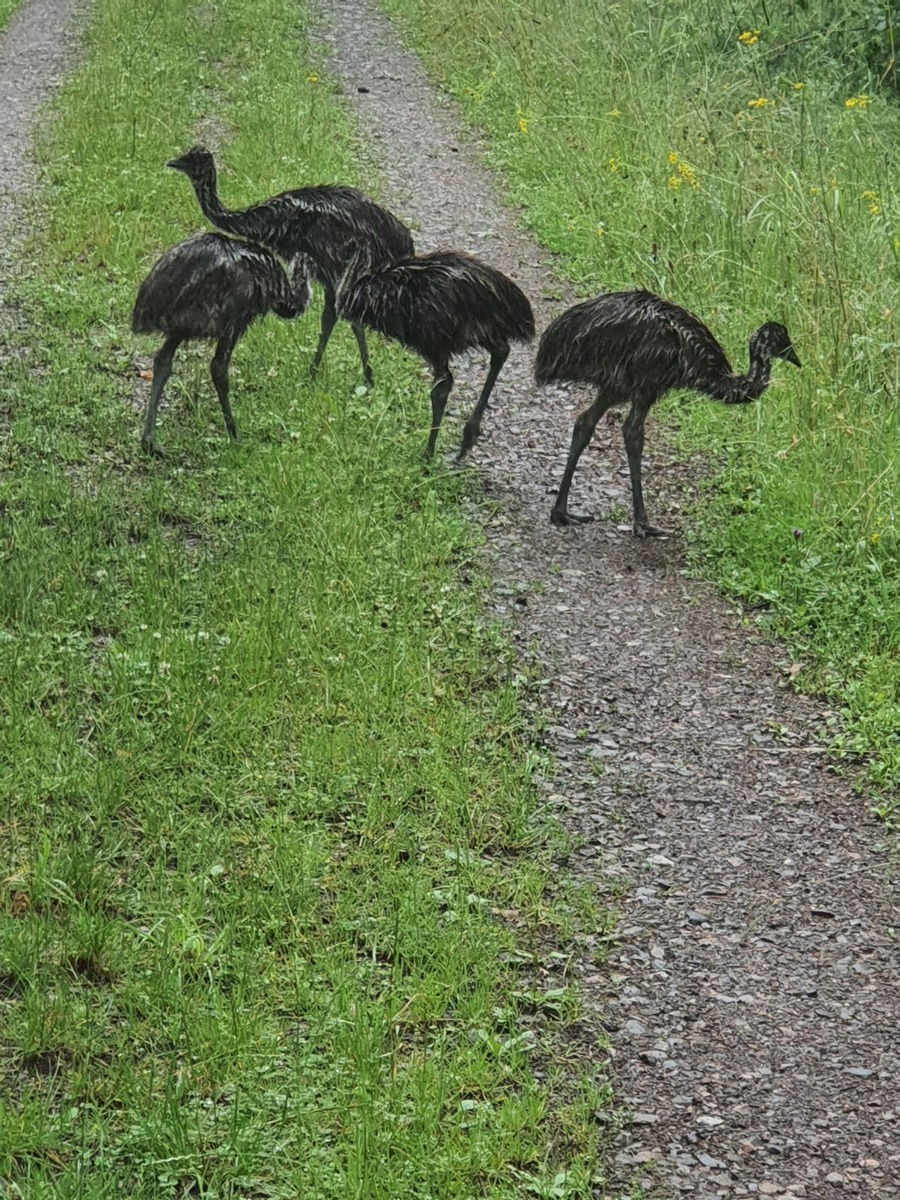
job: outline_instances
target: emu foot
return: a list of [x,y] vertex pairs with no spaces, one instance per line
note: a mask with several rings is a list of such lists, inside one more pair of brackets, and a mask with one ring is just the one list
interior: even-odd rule
[[158,457],[163,457],[163,452],[155,440],[144,437],[141,438],[141,448],[143,452],[149,456]]
[[479,437],[481,432],[481,428],[480,424],[471,428],[469,424],[465,424],[461,446],[456,461],[458,466],[462,464],[471,448]]
[[594,517],[590,515],[580,515],[571,513],[564,509],[552,508],[550,515],[550,520],[553,525],[560,526],[564,526],[589,523],[593,521]]
[[658,538],[665,539],[672,536],[672,532],[652,525],[646,522],[642,523],[635,521],[633,527],[634,536],[640,538]]

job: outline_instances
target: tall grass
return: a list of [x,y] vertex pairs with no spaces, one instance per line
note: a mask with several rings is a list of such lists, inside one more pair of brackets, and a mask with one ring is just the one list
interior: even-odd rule
[[[345,328],[335,333],[321,384],[306,378],[317,321],[258,324],[238,347],[231,374],[241,442],[229,445],[210,387],[206,348],[180,357],[158,429],[165,459],[140,456],[135,343],[126,329],[135,287],[157,252],[201,223],[186,181],[160,164],[202,135],[224,150],[223,192],[235,205],[305,180],[356,177],[353,134],[306,46],[302,15],[289,0],[189,7],[173,0],[97,1],[81,67],[62,93],[40,151],[46,188],[19,298],[28,322],[2,369],[8,419],[0,448],[0,791],[0,1012],[0,1191],[27,1198],[329,1197],[589,1195],[597,1173],[593,1112],[604,1102],[604,1081],[562,1068],[553,1047],[577,1011],[554,940],[576,928],[587,902],[552,872],[559,837],[538,804],[532,776],[539,762],[517,710],[523,679],[502,640],[483,620],[476,545],[459,508],[465,479],[420,465],[428,421],[425,384],[403,355],[376,351],[377,390],[361,395],[357,352]],[[547,1066],[539,1081],[530,1064],[538,1040]]]
[[778,369],[775,385],[759,405],[739,416],[688,397],[675,408],[683,440],[704,447],[713,470],[710,488],[690,515],[690,535],[708,570],[788,639],[804,667],[798,683],[826,693],[835,711],[835,749],[870,756],[869,778],[888,793],[900,780],[899,599],[897,571],[898,395],[900,388],[900,216],[896,186],[900,161],[900,109],[872,71],[887,71],[892,32],[866,4],[836,10],[830,5],[731,7],[711,0],[677,6],[632,0],[602,8],[585,0],[525,0],[513,6],[489,0],[451,0],[439,10],[421,0],[384,0],[471,118],[489,133],[488,151],[527,221],[583,292],[641,285],[673,297],[705,317],[741,365],[748,332],[767,318],[786,322],[805,365],[802,373]]

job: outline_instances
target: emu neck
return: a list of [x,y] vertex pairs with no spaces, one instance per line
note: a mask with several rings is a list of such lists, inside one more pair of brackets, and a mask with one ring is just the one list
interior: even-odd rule
[[192,182],[198,202],[203,213],[212,224],[224,232],[243,236],[248,232],[242,219],[243,213],[226,209],[222,204],[217,191],[216,175],[214,171],[208,175],[192,178]]
[[733,376],[725,382],[720,398],[727,404],[738,404],[752,402],[759,398],[769,385],[771,370],[771,361],[769,356],[757,350],[755,354],[751,349],[749,369],[746,374]]

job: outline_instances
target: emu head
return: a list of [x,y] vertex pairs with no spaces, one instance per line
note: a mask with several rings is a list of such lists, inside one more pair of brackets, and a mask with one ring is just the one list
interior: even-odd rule
[[215,164],[212,152],[200,145],[195,145],[180,157],[168,161],[166,166],[183,172],[192,180],[211,177],[215,178]]
[[750,352],[751,358],[760,357],[764,359],[780,358],[800,368],[801,364],[795,351],[787,330],[784,326],[776,322],[769,322],[759,328],[752,336],[750,340]]

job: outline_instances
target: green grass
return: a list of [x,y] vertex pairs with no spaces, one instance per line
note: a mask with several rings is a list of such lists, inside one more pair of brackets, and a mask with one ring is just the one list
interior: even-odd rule
[[900,390],[900,214],[895,186],[900,168],[900,112],[893,91],[892,27],[883,28],[884,10],[861,2],[841,9],[819,3],[778,10],[755,4],[738,12],[719,2],[672,5],[632,0],[601,9],[586,0],[525,0],[513,6],[494,0],[450,0],[439,8],[419,0],[385,0],[437,75],[459,98],[469,119],[488,132],[488,157],[503,171],[511,198],[583,293],[640,285],[672,297],[705,317],[743,370],[747,335],[765,319],[785,321],[805,366],[801,373],[778,364],[773,388],[756,407],[737,415],[691,396],[668,403],[684,445],[705,450],[712,472],[710,487],[689,515],[690,539],[703,567],[789,641],[802,668],[797,685],[825,693],[835,713],[834,747],[840,754],[863,755],[886,812],[900,778],[900,590],[897,571],[898,397]]
[[[338,329],[317,385],[306,379],[318,321],[260,323],[237,348],[231,378],[241,441],[229,445],[208,377],[206,347],[180,356],[158,427],[164,460],[142,458],[130,309],[137,283],[159,250],[202,224],[186,181],[160,164],[201,135],[217,139],[225,159],[221,190],[235,205],[309,179],[356,178],[353,133],[305,44],[302,13],[287,0],[189,8],[172,0],[98,1],[80,69],[62,92],[40,152],[46,186],[20,302],[29,322],[2,368],[0,663],[0,879],[0,1191],[34,1200],[183,1197],[588,1197],[599,1175],[595,1111],[607,1101],[603,1071],[567,1061],[567,1029],[578,1013],[561,946],[593,912],[554,866],[562,839],[540,804],[533,778],[541,764],[518,708],[523,678],[501,636],[484,622],[477,544],[460,504],[470,486],[463,473],[421,469],[428,419],[426,384],[402,353],[376,348],[377,390],[364,396],[353,337]],[[545,1072],[531,1070],[536,1046]]]
[[12,17],[18,8],[21,6],[22,0],[0,0],[0,34],[2,34],[9,24]]

